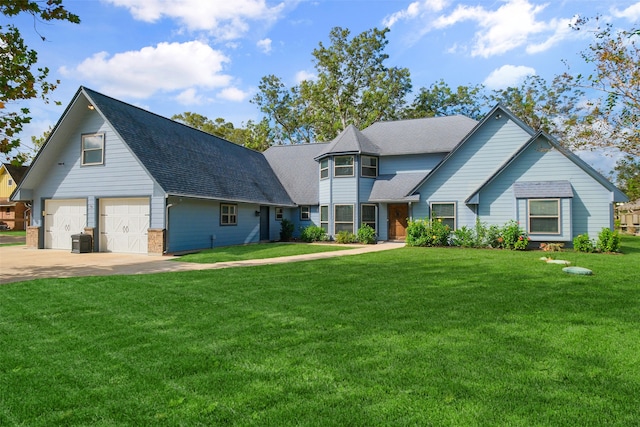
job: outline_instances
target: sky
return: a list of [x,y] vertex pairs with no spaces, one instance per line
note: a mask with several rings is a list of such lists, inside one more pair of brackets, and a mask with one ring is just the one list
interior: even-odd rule
[[[640,22],[640,0],[340,0],[63,0],[64,7],[81,18],[80,25],[61,21],[35,22],[30,15],[20,16],[9,21],[20,28],[28,45],[39,52],[38,63],[49,68],[51,78],[61,81],[51,98],[63,105],[33,101],[27,103],[33,119],[21,135],[23,143],[29,144],[32,135],[39,136],[56,123],[81,85],[167,117],[186,112],[198,113],[212,119],[221,118],[240,127],[249,120],[258,121],[263,115],[250,100],[257,92],[261,77],[274,74],[289,87],[314,77],[313,50],[321,44],[329,45],[329,33],[334,26],[349,29],[354,36],[370,29],[389,27],[386,65],[409,68],[414,94],[442,79],[450,86],[483,84],[489,89],[498,89],[519,84],[527,75],[538,75],[548,80],[568,70],[576,73],[590,71],[580,56],[593,40],[593,30],[574,31],[570,26],[578,16],[595,17],[620,29],[636,28]],[[616,160],[596,153],[577,153],[598,170],[608,173]],[[3,16],[0,26],[8,20]]]

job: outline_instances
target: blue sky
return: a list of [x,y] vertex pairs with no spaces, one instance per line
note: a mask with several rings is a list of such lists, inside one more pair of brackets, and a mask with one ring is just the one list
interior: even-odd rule
[[[23,143],[29,143],[31,135],[39,136],[56,122],[80,84],[167,117],[187,111],[199,113],[213,119],[220,117],[239,126],[248,120],[260,120],[261,112],[249,101],[257,90],[261,77],[271,74],[277,75],[289,86],[314,76],[312,51],[322,42],[327,45],[330,30],[337,26],[350,29],[353,36],[371,28],[389,27],[387,52],[389,65],[410,69],[414,92],[443,78],[450,86],[484,84],[491,89],[517,84],[527,75],[536,74],[548,80],[567,70],[564,59],[575,72],[588,71],[578,54],[591,43],[592,31],[572,31],[568,26],[578,16],[597,16],[619,28],[628,29],[640,23],[640,0],[474,0],[315,0],[64,0],[67,9],[80,16],[81,24],[77,25],[62,22],[36,23],[26,16],[13,20],[21,29],[29,45],[39,51],[39,63],[51,68],[51,77],[62,80],[52,98],[62,102],[62,106],[30,102],[33,120],[22,135]],[[581,153],[582,158],[606,173],[615,162],[590,153]],[[47,39],[43,43],[38,33]]]

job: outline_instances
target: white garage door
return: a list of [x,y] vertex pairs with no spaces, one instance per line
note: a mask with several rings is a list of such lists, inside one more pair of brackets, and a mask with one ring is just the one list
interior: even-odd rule
[[82,199],[68,199],[66,200],[45,200],[45,217],[44,221],[45,239],[44,247],[47,249],[64,249],[71,250],[71,235],[77,234],[83,232],[86,225],[86,219],[87,213],[86,200]]
[[99,245],[101,252],[136,253],[148,253],[148,242],[147,233],[149,226],[149,198],[123,198],[121,199],[100,199],[100,240]]

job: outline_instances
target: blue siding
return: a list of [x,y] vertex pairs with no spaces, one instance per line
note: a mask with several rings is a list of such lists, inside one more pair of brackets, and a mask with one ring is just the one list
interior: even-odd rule
[[379,161],[379,174],[381,175],[394,174],[400,172],[429,172],[444,158],[445,154],[441,153],[435,154],[425,154],[403,155],[381,157]]

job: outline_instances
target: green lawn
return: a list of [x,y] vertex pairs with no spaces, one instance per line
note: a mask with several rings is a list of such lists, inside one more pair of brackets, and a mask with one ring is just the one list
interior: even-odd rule
[[300,263],[195,272],[32,281],[0,286],[0,425],[50,426],[61,425],[130,425],[383,426],[392,425],[477,426],[640,426],[640,238],[624,237],[622,255],[562,253],[555,256],[594,270],[594,276],[567,275],[560,266],[540,262],[541,253],[445,248],[408,248]]
[[189,254],[175,258],[175,261],[201,263],[210,263],[272,258],[278,257],[309,254],[324,252],[344,250],[354,248],[352,246],[321,244],[303,244],[281,243],[266,243],[264,244],[254,244],[223,247],[208,250],[204,250],[197,253]]

